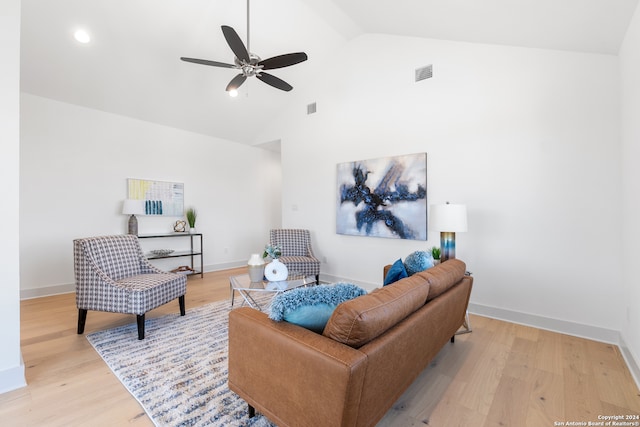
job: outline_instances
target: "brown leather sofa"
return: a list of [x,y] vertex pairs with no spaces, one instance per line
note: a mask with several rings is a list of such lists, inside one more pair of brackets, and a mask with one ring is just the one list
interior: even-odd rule
[[448,341],[453,339],[464,320],[472,286],[472,278],[465,275],[466,267],[462,261],[454,259],[339,305],[333,313],[322,335],[286,322],[273,322],[265,313],[246,307],[231,310],[229,317],[229,388],[248,403],[250,417],[257,410],[280,427],[331,426],[373,426],[378,422]]

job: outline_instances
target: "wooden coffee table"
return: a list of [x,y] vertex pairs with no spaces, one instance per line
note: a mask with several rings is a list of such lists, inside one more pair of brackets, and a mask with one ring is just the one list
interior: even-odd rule
[[[276,294],[300,287],[312,285],[316,285],[316,280],[314,275],[307,275],[290,271],[287,280],[274,282],[265,281],[251,282],[248,274],[230,276],[231,305],[233,308],[235,293],[237,292],[244,298],[243,306],[245,302],[251,307],[261,311],[269,305],[272,299]],[[270,295],[272,296],[266,301],[257,302],[254,296],[263,295]]]

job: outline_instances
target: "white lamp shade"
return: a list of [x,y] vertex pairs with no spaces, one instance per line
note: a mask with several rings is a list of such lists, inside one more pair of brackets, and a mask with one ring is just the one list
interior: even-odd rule
[[433,231],[448,232],[467,232],[467,216],[466,205],[458,204],[446,204],[438,205],[431,205],[429,215],[429,229]]
[[141,215],[145,213],[144,208],[144,200],[126,199],[123,204],[122,214],[131,215]]

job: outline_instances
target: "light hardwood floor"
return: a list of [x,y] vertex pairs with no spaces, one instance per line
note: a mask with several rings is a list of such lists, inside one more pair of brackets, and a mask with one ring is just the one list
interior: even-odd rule
[[[467,427],[510,426],[546,427],[572,421],[597,423],[599,415],[640,415],[640,394],[616,346],[471,315],[472,333],[457,336],[455,344],[447,344],[434,360],[380,422],[378,426],[462,426]],[[137,402],[121,384],[83,336],[76,334],[77,313],[74,293],[21,301],[21,347],[26,369],[27,387],[0,395],[0,425],[15,426],[153,426]],[[187,309],[229,297],[228,276],[243,270],[233,269],[189,278],[186,301]],[[89,312],[85,333],[135,322],[134,317],[110,313]],[[147,318],[178,312],[178,304],[177,300],[148,313]]]

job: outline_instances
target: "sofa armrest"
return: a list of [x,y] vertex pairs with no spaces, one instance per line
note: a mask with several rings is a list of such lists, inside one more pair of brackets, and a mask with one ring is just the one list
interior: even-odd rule
[[368,359],[362,352],[303,328],[286,322],[276,322],[269,319],[266,314],[247,307],[243,307],[231,311],[229,315],[229,388],[257,410],[281,427],[308,425],[332,425],[351,426],[356,424],[360,399]]

